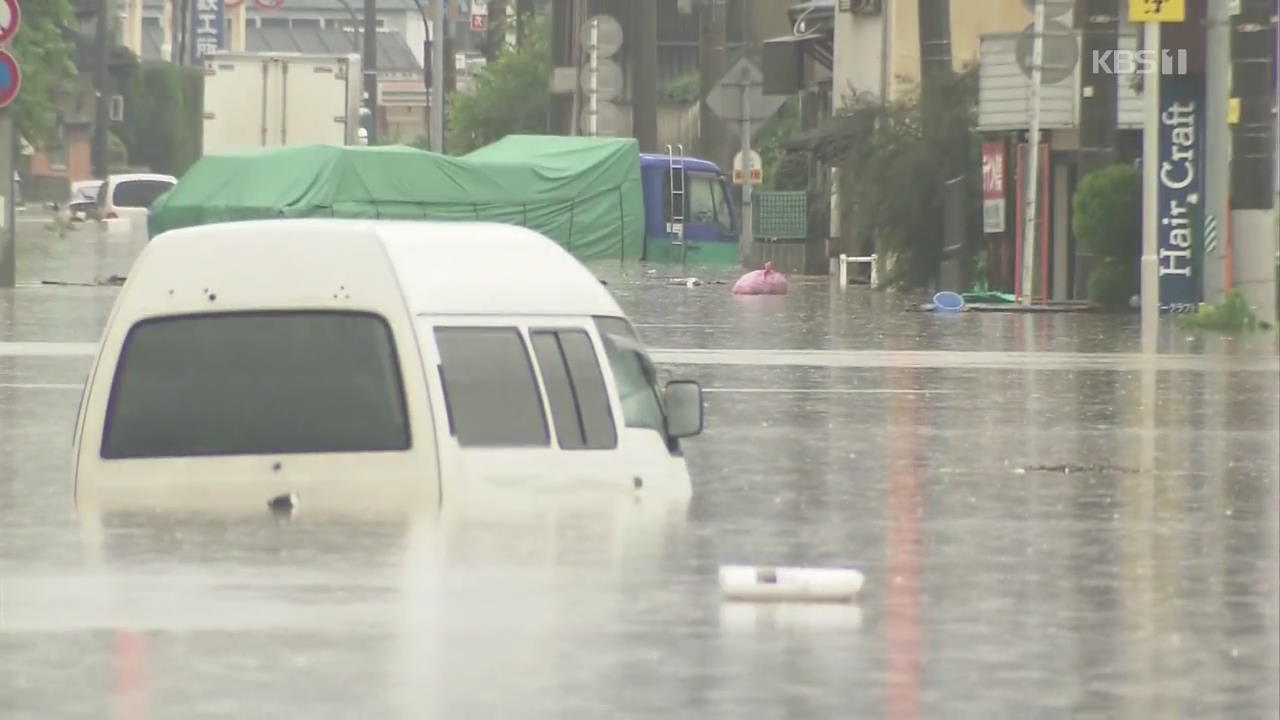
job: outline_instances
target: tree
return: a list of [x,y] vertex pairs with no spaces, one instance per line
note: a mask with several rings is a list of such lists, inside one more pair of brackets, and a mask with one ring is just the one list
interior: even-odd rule
[[530,22],[524,45],[517,48],[501,48],[493,62],[488,64],[477,76],[472,93],[455,93],[450,100],[448,120],[448,148],[452,153],[462,154],[491,143],[511,133],[544,133],[548,131],[549,88],[551,68],[547,30],[543,22]]
[[35,144],[51,139],[56,128],[56,102],[68,79],[77,74],[73,61],[74,43],[68,38],[74,15],[71,0],[38,0],[22,3],[22,24],[12,43],[14,54],[22,73],[22,88],[11,110],[14,114],[17,129],[22,135]]
[[1141,180],[1138,172],[1132,165],[1117,164],[1091,173],[1080,182],[1073,199],[1072,225],[1078,242],[1092,257],[1087,286],[1090,300],[1105,307],[1123,307],[1138,290],[1138,261],[1141,245]]
[[967,191],[973,194],[964,219],[965,257],[971,257],[973,246],[981,237],[976,175],[980,170],[979,140],[976,131],[977,73],[972,69],[962,73],[940,73],[932,79],[931,113],[926,110],[918,87],[885,103],[879,96],[864,94],[853,98],[831,122],[829,145],[840,169],[840,210],[843,230],[851,234],[848,250],[859,254],[872,247],[886,256],[886,284],[912,288],[927,287],[937,279],[943,256],[943,222],[947,182],[965,177]]

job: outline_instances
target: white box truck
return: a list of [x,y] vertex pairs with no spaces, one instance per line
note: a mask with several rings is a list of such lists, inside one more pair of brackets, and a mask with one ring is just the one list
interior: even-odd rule
[[206,55],[203,97],[203,150],[205,154],[274,147],[315,144],[353,145],[358,143],[363,94],[361,64],[359,55],[317,55],[286,53],[223,53]]

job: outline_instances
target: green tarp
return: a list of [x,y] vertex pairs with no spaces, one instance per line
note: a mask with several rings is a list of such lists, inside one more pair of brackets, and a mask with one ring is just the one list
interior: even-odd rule
[[[203,157],[186,173],[176,187],[153,203],[149,221],[149,234],[195,225],[253,219],[320,217],[495,221],[524,226],[547,235],[582,259],[639,258],[643,249],[643,209],[638,152],[634,140],[554,138],[510,138],[464,158],[440,155],[404,146],[361,147],[307,146]],[[564,148],[559,152],[531,152],[528,146],[539,142]]]

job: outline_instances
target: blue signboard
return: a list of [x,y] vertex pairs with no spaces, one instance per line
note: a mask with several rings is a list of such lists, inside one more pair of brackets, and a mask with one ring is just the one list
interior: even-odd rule
[[1161,77],[1159,146],[1158,233],[1159,300],[1162,311],[1180,312],[1194,310],[1200,301],[1200,279],[1198,273],[1203,206],[1204,147],[1204,77],[1197,72],[1183,75],[1165,75]]
[[192,15],[192,22],[189,43],[190,43],[192,64],[200,64],[205,55],[222,49],[225,24],[224,4],[223,0],[195,0]]

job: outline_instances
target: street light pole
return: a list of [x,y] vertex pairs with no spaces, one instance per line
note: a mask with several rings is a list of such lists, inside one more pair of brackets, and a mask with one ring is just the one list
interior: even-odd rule
[[[1160,125],[1160,84],[1161,76],[1159,72],[1147,72],[1143,76],[1144,119],[1143,132],[1142,184],[1143,204],[1141,275],[1141,328],[1144,352],[1152,353],[1156,351],[1156,331],[1159,319],[1158,224]],[[1144,24],[1144,49],[1159,58],[1161,51],[1161,24],[1149,21]]]
[[1226,274],[1225,234],[1228,227],[1231,141],[1229,121],[1231,54],[1230,10],[1226,2],[1209,2],[1207,7],[1206,66],[1206,138],[1205,214],[1216,232],[1212,235],[1207,231],[1210,224],[1206,223],[1206,240],[1203,267],[1203,299],[1208,302],[1220,302],[1228,289]]
[[1024,306],[1032,305],[1036,244],[1038,225],[1037,219],[1040,183],[1041,90],[1043,62],[1044,33],[1046,21],[1045,0],[1036,0],[1033,33],[1030,95],[1031,115],[1027,144],[1028,160],[1027,184],[1023,234],[1023,258],[1021,290],[1021,301]]
[[377,43],[376,0],[364,0],[363,63],[364,89],[366,96],[366,107],[369,112],[368,142],[370,146],[376,143],[379,123],[378,116]]
[[431,149],[438,153],[444,153],[444,105],[445,101],[444,84],[446,79],[445,56],[445,28],[447,23],[446,0],[434,0],[434,8],[435,12],[431,30],[432,52],[432,61],[431,128]]

